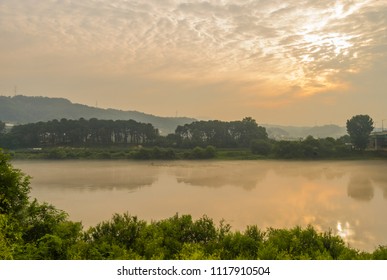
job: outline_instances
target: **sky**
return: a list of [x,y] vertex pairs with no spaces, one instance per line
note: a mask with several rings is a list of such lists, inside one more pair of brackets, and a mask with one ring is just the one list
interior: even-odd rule
[[0,0],[0,95],[12,96],[18,94],[33,96],[64,97],[74,102],[98,107],[140,111],[161,116],[186,116],[200,119],[239,120],[250,115],[260,124],[305,125],[337,124],[345,127],[346,120],[357,114],[369,114],[378,128],[387,122],[387,0],[216,0],[212,1],[186,0]]

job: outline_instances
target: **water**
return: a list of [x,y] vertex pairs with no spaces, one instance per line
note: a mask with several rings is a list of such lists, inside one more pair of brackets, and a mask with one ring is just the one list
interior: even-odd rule
[[167,218],[177,214],[190,214],[195,218],[207,215],[217,223],[223,219],[235,230],[244,230],[247,225],[257,225],[264,230],[268,227],[281,228],[289,228],[296,225],[305,226],[310,224],[319,230],[331,230],[342,237],[352,247],[369,251],[373,250],[379,245],[387,245],[387,196],[387,161],[321,161],[317,162],[257,161],[182,161],[160,162],[106,161],[14,161],[13,165],[32,177],[31,184],[32,188],[31,197],[35,197],[40,201],[46,201],[67,212],[73,221],[82,221],[85,228],[111,218],[113,214],[127,212],[140,218],[149,221]]

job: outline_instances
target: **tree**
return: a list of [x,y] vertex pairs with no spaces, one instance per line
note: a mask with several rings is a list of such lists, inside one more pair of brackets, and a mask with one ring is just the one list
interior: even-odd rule
[[209,145],[219,148],[226,148],[241,147],[245,148],[249,147],[252,141],[259,139],[267,140],[268,136],[265,128],[257,124],[255,120],[250,117],[246,117],[241,121],[237,121],[227,122],[215,120],[209,121],[197,121],[190,124],[186,124],[183,126],[178,126],[175,131],[176,144],[181,147],[190,148],[197,146],[202,148]]
[[250,146],[252,141],[255,140],[260,139],[267,140],[268,136],[265,128],[261,126],[258,126],[258,125],[255,120],[250,117],[246,117],[241,121],[234,122],[236,135],[238,135],[238,145],[241,147],[248,147]]
[[367,147],[369,140],[369,136],[372,131],[374,130],[373,121],[368,115],[355,115],[357,116],[353,116],[350,120],[347,120],[346,127],[347,127],[347,131],[351,139],[353,145],[358,149],[363,150]]
[[29,181],[30,178],[22,173],[20,170],[13,168],[9,161],[9,156],[3,153],[0,148],[0,214],[15,215],[13,216],[18,217],[24,209],[25,209],[29,202],[29,194],[30,190]]

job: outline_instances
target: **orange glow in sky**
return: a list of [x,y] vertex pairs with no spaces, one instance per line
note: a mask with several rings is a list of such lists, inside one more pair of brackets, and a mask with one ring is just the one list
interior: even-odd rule
[[176,111],[181,115],[197,118],[231,120],[251,116],[261,123],[304,125],[334,123],[344,126],[347,119],[356,114],[366,113],[376,120],[387,118],[383,104],[387,104],[387,30],[387,2],[375,0],[346,1],[342,0],[248,1],[244,0],[184,1],[179,0],[157,1],[124,0],[44,1],[24,1],[2,0],[0,7],[0,95],[13,95],[17,85],[18,94],[69,98],[73,102],[94,106],[97,100],[100,107],[139,111],[164,116],[174,116]]

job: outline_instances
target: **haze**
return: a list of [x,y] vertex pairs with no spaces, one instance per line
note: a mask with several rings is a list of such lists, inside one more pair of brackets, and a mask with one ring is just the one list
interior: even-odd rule
[[345,121],[355,114],[369,114],[379,127],[386,116],[385,112],[387,80],[387,0],[330,1],[306,0],[284,1],[262,0],[258,1],[226,0],[203,1],[155,0],[146,1],[122,0],[112,1],[102,0],[64,1],[0,0],[0,95],[20,94],[68,98],[74,102],[107,108],[142,111],[162,116],[188,116],[203,119],[236,120],[250,115],[260,123],[310,125],[332,123],[345,126]]

